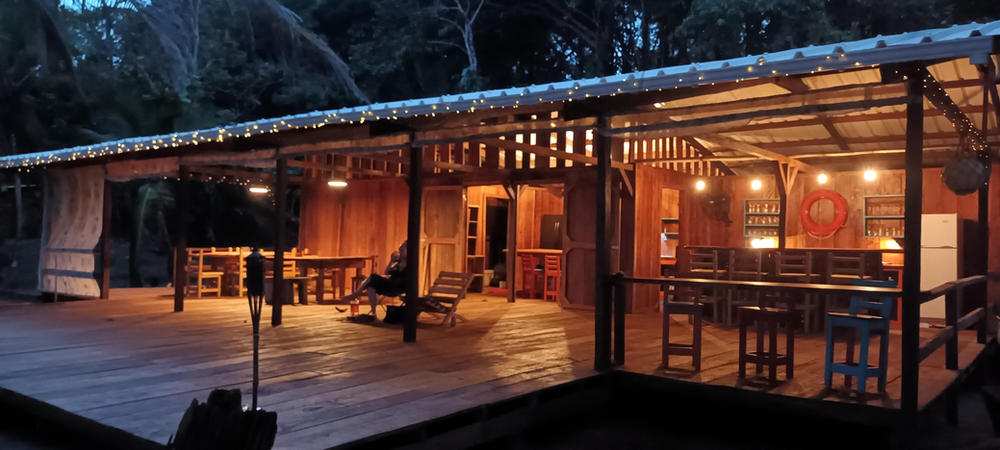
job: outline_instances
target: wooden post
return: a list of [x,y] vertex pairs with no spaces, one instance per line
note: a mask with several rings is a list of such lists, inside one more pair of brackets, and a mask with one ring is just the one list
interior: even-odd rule
[[[778,249],[786,249],[786,243],[787,194],[786,181],[782,173],[781,166],[781,162],[774,161],[776,188],[779,196],[779,206],[778,241]],[[792,170],[790,165],[787,170]]]
[[416,342],[416,320],[419,312],[417,308],[417,300],[420,296],[420,269],[419,265],[420,255],[421,220],[423,185],[423,156],[421,147],[411,144],[409,151],[410,161],[408,182],[409,186],[408,218],[407,231],[407,264],[406,292],[407,300],[404,307],[405,315],[403,334],[403,342]]
[[285,301],[284,276],[284,261],[286,218],[287,176],[287,158],[278,158],[276,166],[276,178],[273,190],[275,209],[275,225],[272,294],[272,309],[271,322],[272,326],[279,326],[282,322],[282,306]]
[[188,278],[186,272],[187,248],[187,235],[189,207],[190,172],[188,166],[181,165],[178,170],[178,180],[175,207],[176,230],[174,264],[174,312],[180,312],[184,311],[184,297]]
[[911,76],[906,83],[909,96],[907,107],[905,164],[905,203],[904,276],[902,286],[902,377],[901,410],[910,423],[914,424],[918,414],[919,374],[919,360],[921,252],[920,246],[921,236],[923,161],[923,84],[924,80],[916,76]]
[[624,275],[619,271],[613,278],[618,279],[613,286],[613,313],[614,317],[613,322],[614,335],[613,342],[613,350],[614,362],[616,366],[623,366],[625,362],[625,320],[626,316],[625,311],[626,305],[627,285],[619,279]]
[[605,370],[610,368],[611,358],[611,316],[610,249],[608,232],[610,228],[611,204],[611,137],[601,133],[610,129],[610,118],[599,116],[594,136],[593,153],[597,160],[596,206],[595,237],[595,370]]
[[[958,341],[959,333],[957,327],[958,316],[962,307],[962,300],[964,288],[960,288],[956,291],[947,293],[945,300],[946,326],[951,327],[954,333],[948,340],[945,345],[946,370],[958,370]],[[959,382],[956,380],[953,384],[946,389],[944,393],[946,412],[946,423],[951,426],[956,426],[958,422],[958,390]]]
[[101,245],[102,243],[101,256],[101,282],[100,280],[101,299],[109,299],[110,291],[110,278],[112,231],[111,227],[112,217],[113,183],[105,179],[104,183]]
[[[980,256],[984,275],[989,273],[990,236],[989,217],[989,203],[990,179],[987,177],[987,182],[978,190],[978,246],[981,252]],[[987,335],[992,329],[990,322],[995,317],[989,297],[989,280],[975,291],[982,297],[982,305],[984,309],[984,317],[983,322],[978,328],[977,338],[979,343],[984,344],[988,341]],[[984,75],[984,83],[982,120],[983,135],[989,138],[989,89],[988,76],[992,75],[992,71],[988,70]],[[992,174],[992,167],[988,167],[989,173]]]
[[[508,302],[512,303],[516,301],[516,290],[517,272],[516,268],[517,256],[517,244],[516,240],[517,232],[517,215],[520,196],[519,187],[514,181],[505,183],[504,187],[508,195],[510,201],[508,206],[507,223],[507,251],[506,255],[507,277],[507,298]],[[513,150],[506,150],[510,152]]]
[[[635,258],[635,230],[636,226],[635,181],[635,171],[628,171],[623,173],[623,181],[620,212],[621,217],[619,238],[620,244],[619,256],[620,260],[619,269],[622,273],[630,276],[634,274]],[[634,289],[626,285],[625,299],[626,303],[621,313],[632,312],[634,307],[632,306]]]

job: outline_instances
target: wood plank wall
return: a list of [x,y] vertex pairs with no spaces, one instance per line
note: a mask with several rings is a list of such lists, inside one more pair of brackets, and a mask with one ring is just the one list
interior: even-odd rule
[[324,183],[309,182],[303,185],[301,197],[302,205],[300,212],[300,237],[299,248],[307,248],[313,253],[340,256],[375,255],[378,266],[374,270],[381,272],[390,259],[391,255],[406,238],[408,187],[402,179],[385,180],[365,180],[353,181],[344,189],[332,189]]

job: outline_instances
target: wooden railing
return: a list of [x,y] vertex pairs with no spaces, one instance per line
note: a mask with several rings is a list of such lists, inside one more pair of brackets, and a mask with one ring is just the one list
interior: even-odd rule
[[[948,370],[959,370],[959,332],[976,326],[978,343],[983,344],[996,339],[995,328],[992,324],[996,317],[995,307],[989,300],[988,293],[982,297],[983,306],[976,308],[960,318],[958,316],[961,311],[966,292],[969,288],[984,286],[988,280],[997,278],[1000,274],[992,272],[985,275],[977,275],[946,283],[932,289],[921,292],[919,299],[921,305],[944,296],[945,304],[946,325],[936,336],[919,347],[918,365],[942,347],[945,347],[945,365]],[[946,422],[952,425],[958,425],[958,386],[956,382],[945,391]],[[916,404],[915,400],[910,403]]]
[[961,331],[977,326],[977,341],[981,344],[985,344],[990,326],[989,322],[993,309],[989,302],[984,302],[984,306],[974,309],[961,318],[957,317],[962,308],[966,290],[972,287],[983,285],[992,277],[996,277],[996,272],[986,275],[977,275],[946,283],[921,293],[920,300],[921,305],[941,297],[945,297],[945,317],[946,326],[933,338],[920,346],[919,359],[922,362],[944,345],[946,353],[946,368],[950,370],[958,370],[958,336]]

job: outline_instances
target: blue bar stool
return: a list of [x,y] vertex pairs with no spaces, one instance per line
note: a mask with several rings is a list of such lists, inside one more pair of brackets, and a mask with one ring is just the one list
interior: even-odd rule
[[[849,313],[839,313],[831,312],[827,314],[826,335],[825,386],[831,387],[833,373],[845,374],[845,384],[850,387],[852,377],[858,377],[858,392],[865,393],[867,377],[878,376],[878,392],[885,392],[888,362],[889,324],[893,301],[892,297],[883,297],[876,301],[858,296],[851,296]],[[838,327],[849,329],[846,361],[842,363],[833,363],[834,342],[834,329]],[[869,366],[868,361],[870,338],[874,334],[880,335],[879,361],[877,366]],[[857,279],[852,283],[856,286],[895,288],[896,281],[882,281]],[[853,361],[854,333],[855,328],[860,334],[860,352],[857,364]],[[862,309],[878,315],[861,314]]]

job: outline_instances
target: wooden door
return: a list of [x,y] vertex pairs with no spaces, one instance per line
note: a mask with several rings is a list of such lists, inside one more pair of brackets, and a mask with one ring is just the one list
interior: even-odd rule
[[565,223],[563,229],[563,275],[562,279],[564,298],[559,299],[561,306],[568,308],[593,309],[595,288],[595,237],[596,197],[597,193],[594,181],[590,179],[567,183],[564,196],[565,206]]
[[426,290],[441,271],[464,272],[463,262],[466,236],[465,231],[466,217],[466,193],[464,187],[433,187],[424,189],[423,197],[420,270],[421,292],[426,292]]

